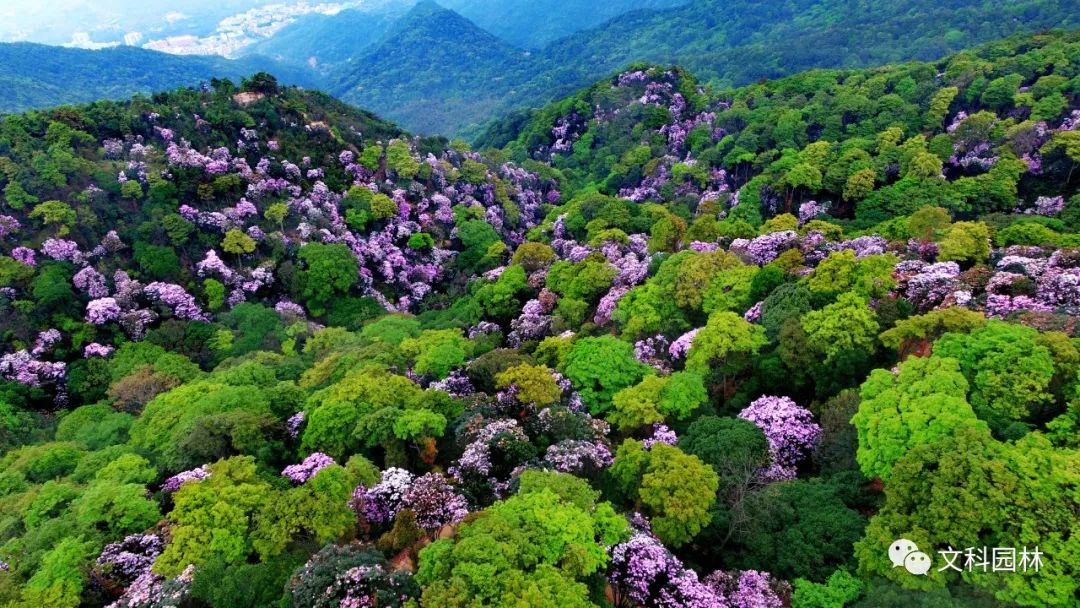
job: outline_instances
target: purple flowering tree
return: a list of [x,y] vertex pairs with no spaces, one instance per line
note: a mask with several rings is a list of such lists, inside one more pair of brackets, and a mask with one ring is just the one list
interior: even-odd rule
[[382,472],[381,481],[370,488],[366,488],[362,485],[355,489],[351,503],[353,508],[363,518],[371,524],[384,524],[392,521],[405,504],[405,497],[412,485],[414,478],[413,474],[406,470],[398,468],[390,468]]
[[153,563],[163,550],[165,545],[163,538],[155,534],[136,534],[125,537],[122,541],[106,545],[96,561],[95,576],[111,587],[127,587],[138,578],[148,572]]
[[788,605],[784,598],[789,598],[791,593],[790,587],[787,583],[774,579],[768,573],[751,570],[737,572],[715,572],[707,576],[703,581],[720,599],[720,606],[728,606],[732,608],[783,608]]
[[543,459],[545,464],[560,472],[587,476],[597,472],[611,465],[613,458],[610,450],[604,442],[575,439],[567,439],[548,447]]
[[672,342],[669,347],[669,353],[672,359],[676,360],[680,360],[684,358],[691,347],[696,336],[703,328],[696,328],[685,333]]
[[173,579],[167,579],[148,569],[132,582],[121,597],[105,608],[150,608],[155,607],[178,606],[188,596],[194,576],[195,569],[194,565],[189,565],[183,572]]
[[282,471],[281,475],[288,478],[296,484],[300,485],[305,483],[316,475],[322,469],[332,465],[336,464],[333,458],[321,452],[315,452],[306,457],[301,463],[287,466]]
[[437,530],[442,527],[460,522],[469,513],[466,499],[452,488],[445,477],[437,473],[428,473],[414,479],[403,498],[403,506],[415,514],[417,526],[430,532]]
[[63,381],[66,375],[66,363],[41,361],[25,349],[14,353],[4,354],[0,359],[0,378],[16,382],[31,387],[40,387],[57,384]]
[[159,282],[147,284],[143,292],[148,296],[159,301],[170,308],[177,318],[186,320],[207,321],[210,319],[200,308],[193,297],[183,287],[174,284]]
[[607,575],[614,597],[614,603],[617,608],[636,608],[640,606],[652,606],[666,608],[725,608],[729,607],[713,589],[699,580],[696,572],[687,568],[653,536],[643,532],[635,533],[628,541],[614,546],[610,549],[611,558]]
[[94,325],[104,325],[119,318],[121,314],[121,309],[116,299],[111,297],[105,297],[89,301],[86,308],[86,321]]
[[73,277],[73,283],[78,289],[92,298],[102,298],[108,296],[109,292],[105,277],[99,272],[91,266],[87,266],[76,273]]
[[813,414],[787,397],[765,396],[756,400],[740,412],[738,417],[752,422],[762,430],[768,441],[771,463],[760,475],[766,481],[776,481],[794,478],[798,464],[807,457],[814,447],[822,428],[813,421]]
[[181,472],[165,480],[161,489],[166,492],[173,493],[179,490],[185,483],[197,481],[204,479],[210,476],[211,472],[206,464],[194,469]]

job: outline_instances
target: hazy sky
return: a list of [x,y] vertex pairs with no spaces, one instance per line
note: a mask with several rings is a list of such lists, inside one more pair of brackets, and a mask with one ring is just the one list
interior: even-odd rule
[[[23,40],[53,44],[62,44],[70,41],[75,33],[84,32],[96,41],[122,40],[125,34],[137,32],[146,37],[155,37],[178,32],[201,34],[209,33],[223,17],[268,4],[274,0],[0,0],[0,41],[12,41]],[[293,3],[297,0],[278,0]]]

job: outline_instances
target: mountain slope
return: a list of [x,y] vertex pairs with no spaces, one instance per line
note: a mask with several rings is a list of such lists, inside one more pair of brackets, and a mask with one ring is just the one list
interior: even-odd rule
[[331,92],[348,102],[370,108],[393,119],[402,121],[412,130],[428,133],[453,132],[481,122],[501,105],[505,94],[530,74],[532,64],[525,52],[507,44],[460,15],[429,1],[419,3],[393,27],[378,45],[352,62],[337,75]]
[[[470,38],[445,40],[439,20],[461,24],[445,12],[421,11],[430,21],[413,14],[417,30],[439,34],[428,44],[420,36],[400,38],[383,51],[359,62],[352,73],[340,76],[338,92],[358,88],[380,92],[372,97],[345,93],[348,100],[367,103],[415,130],[476,134],[475,124],[489,109],[505,113],[517,108],[534,107],[565,95],[635,61],[677,63],[692,70],[708,83],[727,86],[786,75],[811,67],[857,67],[896,61],[938,58],[958,49],[1014,33],[1080,25],[1080,0],[915,0],[903,4],[849,0],[788,0],[764,3],[756,0],[696,0],[684,6],[662,10],[644,10],[621,15],[593,29],[578,32],[507,66],[505,49],[494,52],[490,38],[471,29],[461,32]],[[424,87],[426,79],[438,74],[440,87]],[[441,78],[444,70],[453,70],[453,79]],[[480,99],[475,108],[461,100]],[[445,55],[431,47],[454,49]]]
[[606,0],[600,3],[593,0],[441,0],[440,4],[465,16],[484,29],[512,44],[523,48],[540,49],[557,40],[573,33],[597,26],[613,18],[637,10],[670,8],[684,4],[689,0]]
[[765,77],[775,77],[817,67],[857,67],[909,60],[929,60],[1020,31],[1035,31],[1056,27],[1068,29],[1080,25],[1080,2],[1074,0],[916,0],[904,3],[870,2],[859,0],[787,0],[764,3],[753,0],[697,0],[687,5],[666,11],[625,15],[591,31],[578,33],[545,50],[545,59],[553,66],[547,77],[563,80],[601,68],[612,70],[633,61],[674,62],[697,73],[700,78],[724,84],[741,84]]
[[[796,213],[800,202],[815,201],[816,215],[839,221],[847,228],[885,230],[878,224],[932,203],[966,217],[1025,209],[1032,215],[1031,203],[1043,196],[1075,197],[1080,187],[1072,172],[1080,158],[1061,149],[1080,124],[1077,67],[1059,62],[1080,50],[1080,32],[1014,36],[939,60],[848,70],[817,70],[720,91],[709,91],[684,69],[640,65],[527,115],[517,114],[494,124],[477,145],[498,147],[519,163],[529,159],[546,162],[561,170],[571,186],[638,201],[681,198],[690,208],[739,189],[729,217],[754,224],[779,213]],[[1080,216],[1070,216],[1070,224],[1080,228]]]
[[[290,67],[250,57],[239,63],[223,63],[218,59],[135,56],[136,49],[117,49],[98,55],[68,55],[79,51],[5,50],[13,59],[0,68],[0,109],[12,110],[169,87],[218,75],[234,77],[266,68],[287,82],[317,85],[319,74],[299,71],[312,57],[318,70],[331,74],[331,92],[351,102],[374,108],[415,131],[476,136],[490,116],[542,105],[636,61],[676,63],[690,69],[709,85],[730,86],[781,76],[812,67],[858,67],[888,62],[936,58],[963,47],[1014,33],[1080,26],[1080,0],[915,0],[905,3],[870,2],[865,0],[786,0],[766,3],[755,0],[696,0],[677,7],[626,12],[592,29],[578,32],[528,53],[490,32],[529,45],[629,8],[669,6],[669,0],[623,0],[589,8],[583,2],[495,2],[491,0],[446,0],[466,13],[466,17],[425,0],[391,26],[392,14],[410,3],[390,0],[360,12],[347,11],[335,18],[305,20],[258,49],[294,64]],[[554,13],[549,25],[530,26],[544,10]]]
[[[589,0],[440,0],[439,5],[462,15],[483,29],[510,44],[521,48],[539,50],[558,39],[579,31],[597,26],[617,16],[641,9],[668,8],[685,4],[686,0],[616,0],[600,3]],[[386,0],[378,3],[366,2],[356,8],[344,10],[334,15],[311,14],[300,18],[271,37],[244,50],[248,54],[257,54],[299,64],[314,58],[316,66],[323,66],[356,58],[376,43],[392,28],[393,24],[417,4],[416,0]]]
[[182,57],[131,47],[119,47],[94,51],[24,43],[0,44],[0,112],[15,112],[37,108],[107,99],[127,98],[136,93],[149,93],[187,85],[194,85],[214,77],[238,79],[260,71],[272,71],[285,83],[308,86],[318,85],[318,78],[307,70],[291,68],[261,57],[250,57],[234,61],[213,57]]

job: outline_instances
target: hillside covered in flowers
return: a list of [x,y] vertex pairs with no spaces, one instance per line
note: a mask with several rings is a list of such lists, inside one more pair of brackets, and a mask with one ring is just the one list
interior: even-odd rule
[[[725,91],[704,87],[680,67],[635,66],[558,103],[496,123],[477,144],[418,137],[319,93],[280,86],[271,76],[0,118],[0,607],[403,607],[824,608],[1080,606],[1080,327],[1080,33],[1017,37],[935,62],[846,71],[814,71]],[[1044,557],[1039,570],[934,569],[918,577],[890,562],[889,547],[906,538],[929,553],[948,548],[1037,546]]]

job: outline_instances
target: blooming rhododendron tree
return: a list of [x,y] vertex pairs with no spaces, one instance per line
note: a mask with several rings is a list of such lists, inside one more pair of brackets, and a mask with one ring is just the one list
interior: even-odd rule
[[794,478],[798,465],[810,454],[821,431],[821,427],[814,422],[812,414],[787,397],[766,396],[757,399],[739,413],[739,417],[754,423],[764,432],[769,445],[771,465],[761,473],[763,478],[769,480],[781,480]]

